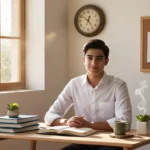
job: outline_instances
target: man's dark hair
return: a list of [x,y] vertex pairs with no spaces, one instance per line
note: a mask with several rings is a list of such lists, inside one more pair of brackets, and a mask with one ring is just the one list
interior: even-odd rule
[[83,50],[84,55],[86,55],[87,51],[90,49],[98,49],[102,50],[105,56],[105,59],[107,59],[109,55],[109,49],[107,45],[105,45],[105,44],[102,40],[96,39],[92,39],[94,40],[90,40],[89,42],[84,45]]

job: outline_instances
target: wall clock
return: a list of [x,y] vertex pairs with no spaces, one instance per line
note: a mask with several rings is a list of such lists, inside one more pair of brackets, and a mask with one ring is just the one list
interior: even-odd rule
[[98,34],[103,30],[105,23],[105,16],[101,8],[98,7],[94,5],[86,5],[82,7],[76,12],[74,19],[74,23],[76,28],[79,33],[85,36],[90,37],[94,36]]

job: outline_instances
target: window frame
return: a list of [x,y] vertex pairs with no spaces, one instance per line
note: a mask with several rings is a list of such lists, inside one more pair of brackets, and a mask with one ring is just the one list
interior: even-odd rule
[[[20,63],[18,68],[19,74],[19,81],[17,82],[13,82],[1,83],[0,81],[0,91],[6,90],[10,90],[25,89],[25,0],[20,0],[20,11],[19,15],[20,14],[19,18],[20,24],[20,35],[18,39],[20,39],[20,49],[19,53],[20,57]],[[9,36],[0,36],[0,39],[17,39],[17,38]],[[19,69],[20,68],[22,69]]]

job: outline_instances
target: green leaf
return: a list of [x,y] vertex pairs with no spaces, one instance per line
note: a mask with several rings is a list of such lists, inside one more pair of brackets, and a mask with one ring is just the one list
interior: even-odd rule
[[17,109],[19,109],[19,104],[14,102],[12,103],[11,103],[7,105],[7,109],[13,111]]
[[150,120],[150,115],[144,114],[146,115],[141,115],[141,114],[137,116],[136,115],[137,120],[141,122],[146,122]]

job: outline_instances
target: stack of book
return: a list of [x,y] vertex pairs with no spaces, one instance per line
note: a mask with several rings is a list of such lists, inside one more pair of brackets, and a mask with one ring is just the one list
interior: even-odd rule
[[7,116],[0,116],[0,132],[9,133],[16,133],[28,131],[35,130],[39,129],[38,128],[39,116],[37,115],[19,115],[19,116],[15,118],[11,118]]

